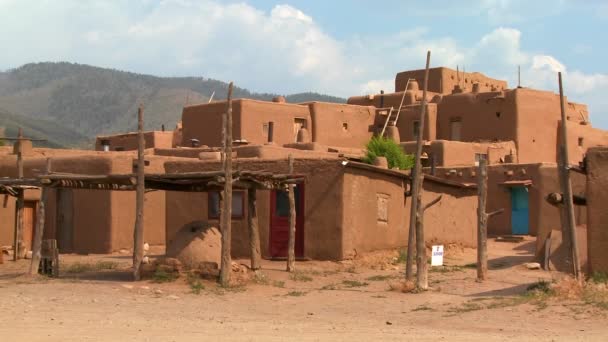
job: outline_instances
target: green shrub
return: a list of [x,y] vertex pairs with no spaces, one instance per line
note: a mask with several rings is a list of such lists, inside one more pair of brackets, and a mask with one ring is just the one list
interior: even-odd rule
[[387,160],[389,168],[397,168],[403,170],[414,168],[414,156],[405,154],[400,146],[392,140],[384,137],[373,137],[366,145],[367,152],[363,160],[365,163],[372,164],[377,157],[385,157]]

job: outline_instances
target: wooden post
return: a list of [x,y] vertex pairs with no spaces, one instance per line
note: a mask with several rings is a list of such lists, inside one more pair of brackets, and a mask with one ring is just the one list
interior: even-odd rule
[[426,112],[426,102],[430,57],[431,54],[429,50],[427,53],[423,90],[423,98],[422,98],[417,139],[414,170],[412,171],[411,182],[412,180],[411,191],[412,200],[411,201],[410,220],[408,236],[407,256],[406,265],[406,280],[413,280],[414,243],[415,239],[418,246],[417,229],[417,220],[421,198],[421,190],[423,177],[422,172],[421,158],[422,152],[422,139],[424,132],[424,128]]
[[[47,201],[48,193],[48,188],[43,186],[41,190],[41,198],[38,206],[37,215],[38,220],[35,231],[34,235],[34,239],[32,251],[32,258],[29,271],[29,275],[37,274],[41,258],[41,252],[42,240],[44,232],[45,218],[45,209]],[[46,170],[46,174],[50,174],[51,170],[51,159],[47,157]]]
[[261,268],[261,262],[260,241],[258,225],[257,202],[257,192],[255,187],[251,187],[248,191],[248,222],[250,242],[251,264],[251,270],[257,270]]
[[487,261],[487,223],[488,217],[486,213],[487,187],[487,159],[483,157],[479,159],[478,174],[478,208],[477,212],[478,216],[477,257],[477,278],[480,282],[486,279],[488,266]]
[[560,97],[561,121],[561,138],[559,163],[560,179],[560,184],[564,199],[565,221],[566,226],[564,230],[570,234],[570,242],[573,265],[573,274],[577,280],[581,280],[581,271],[579,258],[574,209],[571,180],[570,181],[569,166],[568,144],[567,129],[567,119],[565,111],[565,107],[561,72],[559,72],[558,77]]
[[225,287],[229,286],[231,273],[231,234],[232,212],[232,101],[233,83],[230,82],[228,90],[225,135],[222,139],[225,141],[224,162],[224,173],[225,177],[223,205],[223,209],[221,215],[221,259],[220,284]]
[[[294,192],[295,188],[293,184],[289,184],[287,188],[288,192],[289,208],[290,208],[289,215],[289,224],[288,247],[287,270],[289,272],[295,272],[295,246],[296,224],[296,216],[295,199]],[[289,170],[289,174],[293,174],[293,157],[290,153],[288,158]]]
[[137,282],[141,278],[140,269],[143,258],[144,232],[144,205],[145,183],[145,162],[144,155],[145,143],[143,129],[143,107],[141,104],[138,110],[138,153],[137,166],[136,205],[136,217],[134,233],[133,264],[133,270],[134,278]]
[[[24,199],[24,192],[21,188],[17,192],[17,196],[15,212],[14,241],[13,257],[13,261],[19,260],[20,249],[23,248],[22,235]],[[22,155],[22,147],[23,131],[20,126],[18,129],[18,140],[14,143],[17,144],[17,178],[22,179],[24,176],[24,171]]]
[[428,289],[428,269],[424,231],[424,212],[431,207],[436,204],[442,199],[442,195],[439,195],[436,199],[423,206],[420,201],[419,209],[417,213],[416,228],[416,247],[417,251],[416,255],[417,273],[417,287],[424,290]]
[[477,176],[478,178],[478,207],[477,212],[478,216],[477,261],[477,280],[482,281],[486,279],[488,267],[487,256],[487,224],[490,217],[504,212],[503,208],[497,210],[489,213],[486,212],[487,202],[487,157],[483,156],[479,161]]

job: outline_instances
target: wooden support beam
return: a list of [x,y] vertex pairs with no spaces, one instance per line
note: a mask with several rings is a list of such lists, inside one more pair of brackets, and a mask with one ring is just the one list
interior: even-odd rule
[[487,260],[487,224],[488,216],[486,213],[487,189],[487,162],[486,158],[480,158],[478,169],[478,208],[477,212],[478,216],[477,253],[477,278],[480,282],[486,279],[488,267]]
[[[291,183],[287,188],[288,192],[289,208],[289,224],[288,247],[287,272],[295,272],[295,249],[296,227],[296,218],[295,197],[294,192],[296,187]],[[293,162],[294,162],[292,154],[289,154],[288,160],[289,174],[293,173]]]
[[[48,187],[41,187],[41,198],[37,210],[37,216],[38,220],[35,231],[34,236],[34,240],[32,250],[32,258],[29,271],[30,276],[37,274],[39,268],[41,257],[41,252],[42,240],[44,232],[45,218],[45,209],[48,199]],[[51,159],[47,157],[46,168],[46,174],[49,174],[51,171]]]
[[139,281],[141,277],[140,269],[143,258],[144,250],[144,223],[145,177],[145,162],[144,157],[145,143],[143,131],[143,107],[141,104],[138,110],[138,153],[137,166],[136,205],[136,217],[134,231],[133,264],[133,270],[134,280]]
[[228,89],[226,118],[225,123],[225,135],[223,141],[225,145],[224,154],[224,173],[225,181],[224,188],[223,209],[221,213],[221,231],[222,235],[221,240],[221,259],[220,284],[225,287],[229,286],[231,274],[231,234],[232,212],[232,178],[233,176],[232,169],[232,103],[233,83],[230,82]]
[[[17,196],[16,207],[15,221],[14,232],[13,257],[13,261],[16,261],[20,258],[21,250],[23,247],[22,237],[24,198],[24,190],[19,189]],[[17,178],[21,180],[24,176],[24,170],[22,154],[20,145],[17,150],[17,158],[16,162],[17,170]],[[20,141],[15,144],[21,144],[23,137],[23,131],[20,126],[18,129],[18,140]]]
[[257,203],[257,193],[256,188],[253,187],[248,190],[248,222],[250,243],[251,263],[251,270],[257,270],[261,268],[261,255],[260,240],[258,224]]
[[565,224],[562,228],[565,233],[569,234],[570,238],[570,248],[573,264],[573,273],[575,278],[580,281],[581,279],[581,270],[579,258],[577,237],[576,232],[576,226],[571,182],[568,165],[569,165],[568,145],[567,126],[567,119],[565,109],[565,102],[564,98],[561,72],[558,72],[558,78],[560,97],[561,121],[560,131],[561,135],[559,164],[560,182],[561,189],[564,197]]
[[408,236],[407,256],[406,265],[406,280],[413,280],[414,242],[416,239],[416,246],[424,245],[423,237],[418,237],[418,231],[422,229],[422,225],[418,224],[420,214],[424,212],[420,209],[421,195],[421,190],[423,178],[421,159],[423,142],[422,141],[424,131],[425,123],[427,101],[426,101],[430,60],[431,52],[427,52],[423,89],[423,97],[421,103],[419,122],[419,128],[417,138],[415,158],[415,165],[412,174],[412,180],[411,191],[412,195],[410,215],[410,220]]

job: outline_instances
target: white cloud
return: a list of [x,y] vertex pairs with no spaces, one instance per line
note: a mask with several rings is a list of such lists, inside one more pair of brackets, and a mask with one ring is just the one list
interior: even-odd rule
[[[540,51],[527,51],[522,48],[522,31],[509,27],[499,27],[487,32],[481,32],[477,41],[466,45],[451,36],[432,36],[430,27],[412,27],[398,32],[338,39],[331,36],[309,15],[291,5],[278,5],[266,12],[245,3],[222,3],[214,0],[112,1],[41,1],[33,5],[27,1],[0,0],[0,19],[3,29],[0,44],[7,53],[0,54],[0,68],[15,67],[28,62],[51,60],[65,60],[159,75],[202,76],[235,81],[237,85],[258,91],[288,93],[310,90],[343,96],[393,90],[395,73],[403,70],[424,68],[426,50],[432,50],[431,66],[466,67],[466,71],[480,71],[491,77],[507,79],[512,86],[516,85],[517,65],[522,67],[522,85],[555,90],[557,70],[563,70],[567,93],[572,95],[572,100],[591,102],[593,112],[608,112],[608,105],[603,95],[608,89],[608,74],[587,74],[577,70],[570,70],[556,58]],[[485,0],[477,11],[491,20],[503,24],[520,20],[521,12],[537,18],[561,9],[564,1],[559,1],[551,11],[536,10],[528,1]],[[464,12],[462,8],[450,5],[450,10]],[[607,127],[608,118],[600,117]]]

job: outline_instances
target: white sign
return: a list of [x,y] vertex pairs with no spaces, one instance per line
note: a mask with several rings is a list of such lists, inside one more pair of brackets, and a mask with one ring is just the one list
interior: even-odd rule
[[444,249],[443,245],[433,245],[432,247],[432,251],[431,266],[442,266],[443,264]]

